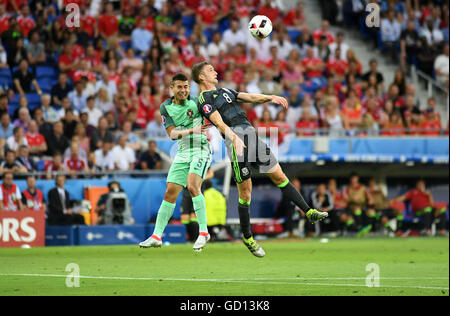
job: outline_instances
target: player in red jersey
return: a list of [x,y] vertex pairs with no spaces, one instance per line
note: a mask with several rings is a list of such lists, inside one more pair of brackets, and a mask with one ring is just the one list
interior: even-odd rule
[[416,183],[416,188],[410,190],[404,194],[392,200],[391,203],[399,202],[404,201],[410,201],[411,206],[410,207],[415,215],[422,218],[425,229],[425,234],[430,237],[431,233],[431,228],[432,224],[435,219],[439,219],[439,229],[441,234],[445,234],[446,214],[445,215],[446,209],[442,209],[436,210],[434,207],[434,200],[432,195],[430,191],[426,190],[425,183],[424,179],[419,179]]

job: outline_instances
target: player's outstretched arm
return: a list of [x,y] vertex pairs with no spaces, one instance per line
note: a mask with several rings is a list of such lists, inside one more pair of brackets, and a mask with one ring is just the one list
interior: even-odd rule
[[275,96],[275,95],[253,94],[241,92],[237,95],[237,98],[238,102],[245,102],[259,104],[270,102],[281,105],[283,108],[287,109],[288,107],[288,101],[283,97]]
[[234,144],[236,149],[236,153],[240,156],[242,156],[244,151],[245,145],[243,141],[233,132],[229,126],[224,123],[222,118],[219,112],[215,110],[209,117],[209,119],[225,137],[233,141]]

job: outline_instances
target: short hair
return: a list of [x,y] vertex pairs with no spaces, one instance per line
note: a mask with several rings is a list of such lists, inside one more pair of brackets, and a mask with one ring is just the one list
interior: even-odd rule
[[87,102],[93,100],[95,100],[95,97],[93,95],[89,95],[86,100]]
[[14,173],[11,171],[5,171],[3,174],[2,179],[5,179],[7,177],[5,176],[9,174],[12,175],[14,178]]
[[172,77],[171,86],[173,86],[175,81],[184,81],[182,82],[188,81],[188,77],[184,74],[182,73],[178,73],[176,74]]
[[20,126],[16,126],[15,128],[14,126],[13,133],[14,135],[21,129],[23,128]]
[[200,79],[199,77],[201,73],[202,72],[204,67],[208,65],[212,65],[208,62],[205,61],[194,65],[192,68],[192,77],[195,83],[200,84]]

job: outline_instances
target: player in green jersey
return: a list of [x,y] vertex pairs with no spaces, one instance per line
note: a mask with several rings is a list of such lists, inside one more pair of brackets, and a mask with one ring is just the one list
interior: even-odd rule
[[167,179],[167,187],[163,201],[159,209],[153,234],[139,245],[144,248],[155,247],[161,247],[163,232],[173,214],[177,198],[185,186],[192,196],[194,210],[198,220],[199,228],[199,235],[193,247],[195,251],[201,251],[210,238],[207,228],[206,211],[205,201],[201,191],[201,186],[211,163],[211,149],[204,131],[206,127],[203,123],[203,118],[198,109],[198,102],[197,98],[190,96],[190,88],[188,78],[183,74],[177,74],[172,79],[170,88],[174,96],[161,104],[160,109],[162,120],[171,139],[178,141],[178,151],[169,171]]

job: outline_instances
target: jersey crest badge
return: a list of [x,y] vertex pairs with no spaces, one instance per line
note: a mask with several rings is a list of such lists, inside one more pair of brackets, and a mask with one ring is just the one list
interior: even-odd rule
[[205,104],[203,107],[203,111],[207,114],[211,112],[212,110],[212,106],[208,104]]
[[161,121],[163,125],[166,123],[166,119],[165,116],[161,116]]

